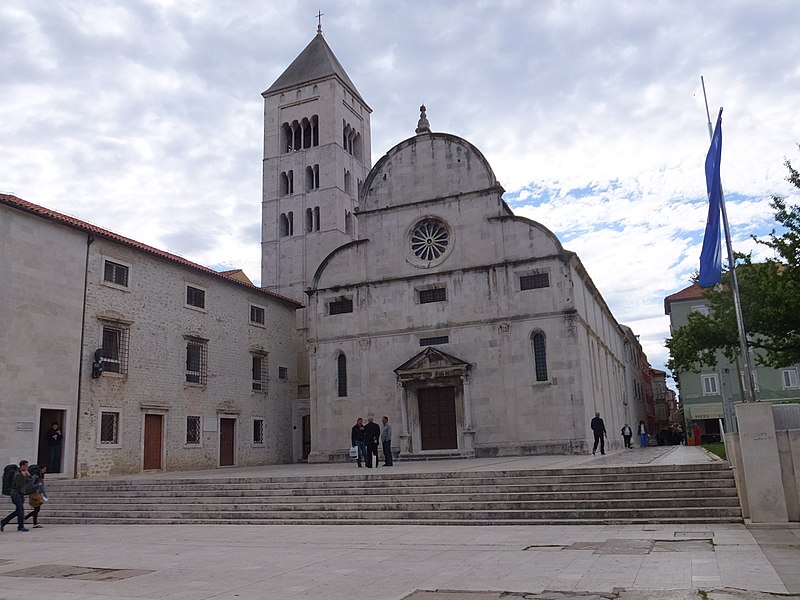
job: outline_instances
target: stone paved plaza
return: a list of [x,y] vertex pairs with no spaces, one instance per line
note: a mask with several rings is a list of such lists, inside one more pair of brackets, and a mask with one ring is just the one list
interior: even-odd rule
[[[19,600],[36,596],[50,600],[107,600],[123,598],[201,600],[312,598],[331,600],[361,598],[401,600],[478,600],[522,598],[557,600],[596,598],[680,600],[705,596],[714,600],[776,598],[772,593],[800,593],[800,529],[749,528],[740,524],[544,526],[361,526],[339,525],[295,526],[180,525],[172,526],[47,525],[47,504],[42,511],[43,528],[19,534],[12,523],[0,536],[0,600]],[[533,468],[714,460],[699,449],[682,447],[610,452],[606,457],[535,457],[430,463],[400,463],[396,468],[414,470]],[[244,475],[340,472],[354,465],[287,465],[194,473],[196,477],[209,478],[236,473]]]

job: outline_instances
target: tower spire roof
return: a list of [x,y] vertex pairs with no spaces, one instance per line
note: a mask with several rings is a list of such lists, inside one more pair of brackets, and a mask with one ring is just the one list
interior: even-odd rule
[[325,40],[320,27],[314,38],[278,78],[262,95],[269,95],[290,88],[332,76],[336,76],[351,93],[369,108],[364,100]]
[[420,106],[420,117],[415,133],[419,134],[422,133],[431,133],[430,124],[427,118],[426,107],[424,104]]

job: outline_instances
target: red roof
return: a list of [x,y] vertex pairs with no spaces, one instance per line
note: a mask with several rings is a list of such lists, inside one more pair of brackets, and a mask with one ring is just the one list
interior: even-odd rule
[[696,283],[671,295],[667,296],[664,300],[665,310],[665,314],[670,315],[670,302],[704,299],[703,289]]
[[265,295],[298,308],[303,305],[294,300],[276,293],[239,280],[225,274],[236,271],[219,272],[205,266],[190,261],[178,255],[164,251],[112,232],[89,223],[26,201],[12,195],[0,193],[0,203],[51,221],[62,224],[75,229],[103,237],[115,242],[218,278],[232,284],[247,288],[251,291]]

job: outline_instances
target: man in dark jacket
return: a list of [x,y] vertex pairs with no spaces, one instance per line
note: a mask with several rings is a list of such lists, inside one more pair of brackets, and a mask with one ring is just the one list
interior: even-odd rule
[[368,415],[368,422],[365,426],[365,435],[367,450],[367,462],[366,466],[370,469],[373,465],[373,457],[377,465],[379,440],[381,432],[381,428],[378,424],[373,422],[373,417]]
[[18,531],[25,532],[29,531],[24,525],[24,502],[25,496],[33,486],[33,477],[28,469],[29,462],[23,459],[19,464],[19,470],[15,473],[12,484],[10,497],[12,502],[15,506],[15,510],[0,521],[0,532],[2,532],[5,526],[9,523],[16,517],[18,522]]
[[359,417],[356,422],[351,431],[351,446],[355,446],[358,450],[357,455],[357,461],[358,467],[362,467],[362,460],[366,460],[365,428],[363,424],[363,419]]
[[594,442],[592,454],[595,455],[598,445],[600,445],[601,454],[604,455],[604,439],[606,435],[606,429],[603,420],[600,416],[600,412],[596,412],[594,417],[591,421],[590,425],[594,435]]

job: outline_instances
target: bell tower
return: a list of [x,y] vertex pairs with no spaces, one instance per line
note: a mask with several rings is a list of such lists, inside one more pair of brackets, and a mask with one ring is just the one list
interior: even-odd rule
[[358,238],[358,226],[355,212],[361,187],[371,165],[370,109],[325,40],[320,25],[314,38],[274,83],[264,93],[264,125],[261,286],[305,303],[305,290],[322,260],[337,247]]

